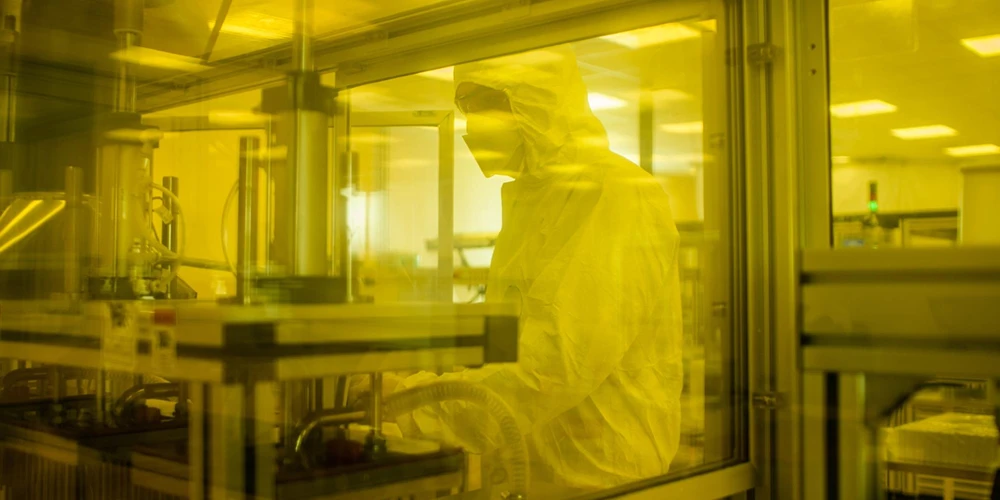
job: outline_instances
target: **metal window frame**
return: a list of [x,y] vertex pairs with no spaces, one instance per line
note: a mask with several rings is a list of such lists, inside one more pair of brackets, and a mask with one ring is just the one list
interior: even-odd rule
[[[654,25],[699,18],[706,13],[701,2],[669,2],[661,0],[548,0],[484,1],[460,2],[453,8],[433,9],[428,13],[365,28],[322,37],[314,43],[315,65],[319,72],[336,72],[335,88],[343,89],[447,66]],[[137,107],[142,114],[232,94],[281,84],[291,67],[290,43],[274,48],[215,63],[212,68],[203,72],[140,85]]]

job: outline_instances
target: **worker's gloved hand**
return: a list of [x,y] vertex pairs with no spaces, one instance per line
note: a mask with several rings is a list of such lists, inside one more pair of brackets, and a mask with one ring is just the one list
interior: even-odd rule
[[[348,406],[355,410],[368,410],[370,397],[371,383],[370,376],[366,374],[364,375],[355,375],[349,378]],[[386,372],[382,374],[382,392],[383,398],[392,394],[405,378],[393,372]]]

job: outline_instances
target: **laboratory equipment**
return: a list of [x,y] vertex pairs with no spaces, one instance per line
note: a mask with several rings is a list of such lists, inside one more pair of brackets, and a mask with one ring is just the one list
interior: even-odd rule
[[[15,112],[18,62],[57,73],[54,61],[33,59],[18,51],[21,29],[28,35],[51,17],[57,24],[73,21],[38,3],[23,6],[30,21],[22,24],[21,2],[4,1],[3,162],[0,178],[0,357],[0,497],[33,499],[110,498],[430,498],[467,489],[467,452],[438,442],[399,438],[383,432],[383,410],[393,414],[446,398],[484,404],[509,432],[512,413],[481,388],[461,386],[420,387],[383,402],[380,372],[511,362],[517,359],[517,311],[509,305],[433,303],[352,303],[345,189],[350,185],[350,164],[329,152],[330,123],[344,118],[344,109],[313,64],[313,6],[310,0],[295,1],[293,61],[282,85],[263,89],[261,112],[269,117],[265,141],[249,133],[240,140],[235,204],[239,221],[234,264],[190,256],[192,205],[184,206],[183,189],[198,189],[198,179],[155,175],[156,151],[165,133],[142,120],[137,89],[153,80],[164,53],[145,44],[146,16],[162,16],[160,9],[178,8],[174,2],[117,0],[95,4],[93,27],[73,26],[112,50],[108,72],[88,75],[98,103],[83,119],[19,144],[13,130],[26,125]],[[201,302],[183,277],[192,268],[235,272],[236,296]],[[517,458],[510,462],[512,499],[525,494],[527,458],[520,433],[506,433]],[[373,398],[364,412],[346,408],[348,375],[371,374]],[[45,149],[63,143],[79,164]],[[224,2],[213,36],[218,38],[229,2]],[[58,109],[45,118],[57,120],[67,109]],[[59,173],[57,182],[38,172]]]

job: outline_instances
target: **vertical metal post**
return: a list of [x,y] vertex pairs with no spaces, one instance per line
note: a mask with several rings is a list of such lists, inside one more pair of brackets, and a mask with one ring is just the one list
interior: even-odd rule
[[437,300],[444,302],[452,302],[454,290],[454,259],[453,244],[454,222],[454,121],[452,113],[448,113],[445,118],[438,126],[439,141],[438,150],[439,161],[438,212],[438,271],[439,281],[437,285]]
[[292,45],[293,51],[293,62],[298,72],[313,72],[312,39],[314,8],[314,0],[295,0],[294,36]]
[[382,436],[382,401],[383,379],[382,373],[373,373],[370,375],[371,381],[371,392],[369,413],[371,422],[369,422],[376,437]]
[[240,138],[240,163],[238,193],[238,209],[239,217],[237,263],[237,299],[244,304],[249,304],[252,300],[253,280],[256,272],[257,258],[257,222],[258,218],[257,189],[257,158],[260,146],[258,137],[246,136]]
[[95,425],[100,426],[105,422],[105,413],[107,404],[106,399],[106,386],[107,382],[106,371],[102,368],[98,368],[97,373],[96,382],[95,403],[96,401]]
[[13,172],[9,169],[0,169],[0,213],[5,210],[12,200],[13,186]]
[[[140,44],[143,22],[143,14],[144,4],[143,0],[115,0],[114,31],[118,45],[118,51],[124,55],[132,48]],[[131,113],[136,111],[136,101],[137,91],[134,64],[123,59],[119,63],[114,99],[114,111]]]
[[[166,196],[162,196],[162,204],[174,218],[170,223],[161,223],[161,243],[175,253],[178,251],[178,241],[177,224],[174,222],[178,213],[173,200]],[[162,180],[163,187],[175,195],[179,196],[179,178],[174,176],[165,176]],[[177,269],[173,269],[173,274],[175,277],[168,287],[168,298],[172,298],[175,294],[176,290],[176,273]],[[171,263],[171,267],[177,266],[177,263]]]
[[654,103],[653,92],[644,85],[640,91],[639,102],[639,151],[640,167],[649,173],[653,173],[654,133]]
[[332,222],[333,234],[333,276],[343,277],[347,287],[347,301],[351,301],[351,273],[352,275],[348,220],[349,198],[344,193],[353,186],[353,160],[349,145],[350,127],[350,105],[347,93],[341,93],[334,98],[333,125],[334,184],[332,190],[333,204],[333,218]]
[[80,215],[83,193],[83,170],[78,167],[70,166],[65,169],[65,204],[66,228],[64,254],[65,259],[64,280],[65,292],[70,299],[76,299],[82,291],[81,282],[81,271],[80,240],[81,236],[80,225]]

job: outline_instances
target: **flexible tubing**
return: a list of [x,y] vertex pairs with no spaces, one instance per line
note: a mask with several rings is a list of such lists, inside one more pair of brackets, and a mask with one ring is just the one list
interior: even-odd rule
[[180,227],[178,247],[177,253],[171,250],[160,242],[146,225],[140,223],[140,218],[136,217],[133,219],[140,233],[154,249],[169,260],[177,261],[177,265],[171,266],[170,271],[165,281],[169,284],[176,276],[179,265],[184,256],[186,242],[187,238],[186,233],[186,221],[180,200],[175,194],[161,185],[156,184],[152,182],[148,182],[143,184],[152,189],[159,191],[173,202],[172,207],[176,209],[177,213],[176,218]]
[[410,413],[426,405],[457,400],[474,404],[485,409],[499,424],[504,442],[511,452],[510,465],[512,493],[520,494],[522,498],[526,495],[529,478],[527,447],[510,407],[491,390],[482,385],[465,381],[445,381],[416,387],[388,396],[385,401],[386,417],[393,417],[406,413]]

